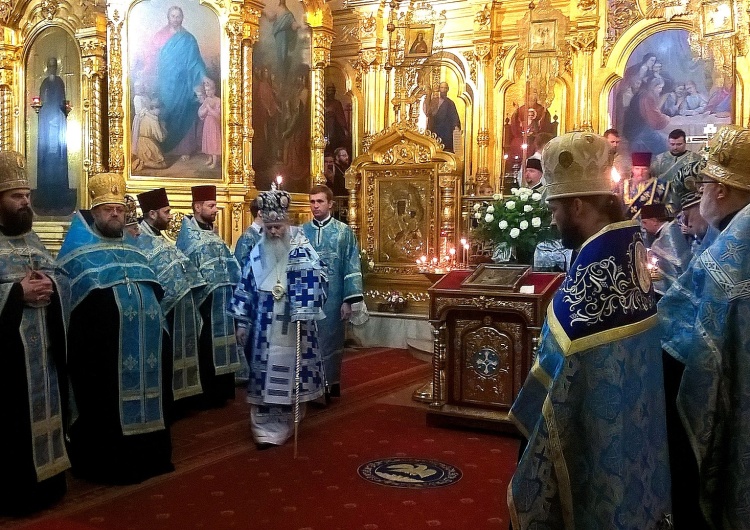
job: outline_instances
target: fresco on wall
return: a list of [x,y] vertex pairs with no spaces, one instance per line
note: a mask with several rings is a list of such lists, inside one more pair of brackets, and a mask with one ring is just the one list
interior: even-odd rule
[[647,151],[656,154],[666,151],[668,134],[675,129],[683,129],[687,136],[702,136],[704,127],[709,123],[718,125],[733,123],[734,75],[720,75],[715,72],[710,62],[693,55],[688,40],[689,32],[684,30],[666,30],[650,36],[637,46],[628,60],[622,80],[617,83],[610,94],[610,110],[615,126],[627,141],[631,152]]
[[267,190],[278,175],[283,179],[283,188],[291,192],[307,193],[310,186],[310,153],[311,115],[309,77],[311,60],[310,53],[311,45],[310,32],[306,24],[302,3],[292,1],[288,7],[285,0],[279,0],[264,7],[260,21],[259,40],[253,48],[253,127],[254,131],[252,156],[256,187],[260,190]]
[[134,5],[129,17],[130,69],[130,131],[131,173],[137,175],[163,177],[205,178],[221,178],[222,137],[220,43],[220,32],[218,19],[215,13],[197,1],[177,0],[152,0]]

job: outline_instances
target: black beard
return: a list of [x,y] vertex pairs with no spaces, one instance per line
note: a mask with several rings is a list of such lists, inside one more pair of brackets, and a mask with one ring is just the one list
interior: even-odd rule
[[560,230],[562,244],[565,248],[574,250],[579,248],[585,241],[586,239],[578,227],[567,227],[563,230]]
[[23,234],[31,230],[33,222],[33,211],[29,206],[12,213],[5,211],[2,216],[3,222],[2,230],[5,235],[12,236]]

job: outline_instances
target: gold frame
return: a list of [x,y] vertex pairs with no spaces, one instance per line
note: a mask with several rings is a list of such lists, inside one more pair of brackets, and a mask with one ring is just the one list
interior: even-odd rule
[[[735,30],[734,23],[734,4],[728,0],[714,0],[701,3],[701,14],[704,30],[704,36],[708,37],[731,33]],[[709,24],[712,20],[708,9],[714,8],[718,13],[718,9],[722,6],[726,6],[728,10],[728,24],[725,18],[725,23],[720,27],[710,27],[714,24]]]
[[[435,26],[432,24],[426,24],[424,25],[411,25],[407,27],[405,33],[406,43],[404,49],[404,58],[423,58],[431,56],[433,47]],[[422,52],[412,52],[411,49],[414,46],[416,39],[421,32],[423,35],[424,41],[426,44],[426,51]]]

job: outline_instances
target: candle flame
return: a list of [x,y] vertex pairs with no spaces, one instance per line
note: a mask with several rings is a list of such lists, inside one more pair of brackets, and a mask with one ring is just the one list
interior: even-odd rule
[[621,176],[620,174],[615,167],[611,167],[611,178],[612,182],[616,184],[620,182],[621,180]]

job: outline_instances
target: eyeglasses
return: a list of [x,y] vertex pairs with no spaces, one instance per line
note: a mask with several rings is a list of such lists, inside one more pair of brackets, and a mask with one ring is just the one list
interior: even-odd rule
[[717,182],[714,180],[704,180],[692,177],[687,177],[684,182],[685,186],[688,190],[700,193],[703,189],[705,185],[715,183]]

